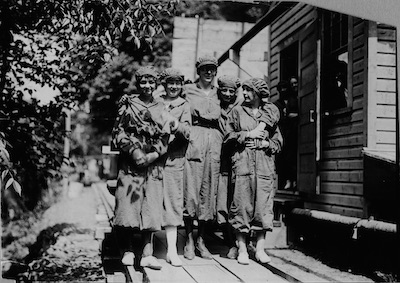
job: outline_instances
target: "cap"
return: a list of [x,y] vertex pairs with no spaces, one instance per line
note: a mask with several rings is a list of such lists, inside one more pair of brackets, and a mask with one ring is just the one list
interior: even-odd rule
[[157,79],[159,75],[155,68],[152,66],[143,66],[145,67],[141,67],[136,71],[135,76],[138,77],[142,77],[148,75],[146,76],[151,76]]
[[232,88],[236,89],[240,87],[241,84],[239,78],[234,77],[226,75],[222,75],[224,76],[219,77],[217,81],[219,88],[226,87]]
[[218,65],[218,62],[216,58],[210,55],[205,55],[203,56],[198,58],[197,62],[196,63],[196,67],[197,69],[203,66],[207,65],[211,65],[216,67],[217,69]]
[[184,77],[181,72],[177,69],[173,68],[166,68],[161,74],[161,78],[164,82],[168,79],[178,79],[182,81],[184,81]]
[[260,97],[261,98],[268,98],[270,94],[270,93],[268,85],[263,79],[259,78],[251,78],[243,82],[242,86],[247,86],[253,89]]

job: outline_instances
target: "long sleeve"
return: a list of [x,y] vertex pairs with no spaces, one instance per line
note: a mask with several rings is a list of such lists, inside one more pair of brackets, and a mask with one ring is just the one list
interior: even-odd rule
[[269,154],[271,155],[279,153],[281,151],[283,144],[283,138],[280,130],[279,127],[276,127],[276,129],[273,135],[273,136],[268,139],[270,145],[269,146],[267,150],[266,149],[267,154]]
[[141,148],[141,144],[139,139],[133,135],[128,133],[127,130],[128,127],[132,118],[127,109],[126,105],[122,105],[118,111],[119,116],[117,117],[112,133],[112,141],[116,147],[126,154],[130,154],[137,148]]
[[245,140],[247,133],[247,131],[243,131],[240,127],[239,112],[235,109],[234,108],[228,116],[228,119],[226,125],[226,133],[224,141],[224,143],[230,143],[236,140],[239,144],[243,144]]
[[183,106],[183,111],[181,116],[179,120],[179,123],[176,133],[181,135],[182,136],[187,140],[189,140],[190,136],[190,132],[192,121],[190,107],[191,106],[187,103],[186,102]]

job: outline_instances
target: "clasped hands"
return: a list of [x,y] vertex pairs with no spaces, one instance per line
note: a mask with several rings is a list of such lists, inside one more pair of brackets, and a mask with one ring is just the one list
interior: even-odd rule
[[132,157],[134,162],[136,166],[141,167],[146,167],[155,161],[159,156],[160,155],[156,152],[151,152],[146,154],[142,149],[138,148],[132,152]]
[[265,140],[266,131],[258,128],[256,128],[246,134],[245,146],[251,149],[264,149],[268,148],[270,144],[269,141]]

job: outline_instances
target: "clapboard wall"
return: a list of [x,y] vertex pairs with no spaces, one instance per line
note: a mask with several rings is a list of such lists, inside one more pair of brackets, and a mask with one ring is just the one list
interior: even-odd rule
[[[319,189],[311,187],[311,192],[304,195],[300,193],[300,197],[304,202],[305,208],[320,210],[348,216],[361,217],[365,216],[365,212],[363,192],[363,158],[362,151],[366,144],[367,132],[366,119],[367,115],[368,71],[368,41],[369,27],[368,22],[358,18],[349,17],[349,73],[348,86],[351,102],[348,108],[328,117],[324,117],[323,113],[317,113],[322,116],[321,128],[321,160],[318,165]],[[280,79],[280,51],[298,38],[298,34],[309,24],[317,20],[320,12],[316,7],[300,3],[284,14],[271,25],[270,34],[271,41],[270,80],[273,101],[278,98],[276,86]],[[325,94],[321,93],[321,98]]]
[[366,111],[365,106],[367,102],[368,84],[368,22],[360,19],[349,17],[349,74],[348,87],[351,100],[349,107],[341,112],[332,114],[328,117],[323,117],[322,122],[322,135],[321,139],[322,143],[321,163],[319,169],[321,186],[319,195],[316,195],[308,205],[310,208],[322,210],[349,216],[364,217],[363,167],[363,161],[362,150],[365,145],[366,132]]
[[370,81],[370,93],[368,101],[368,140],[367,147],[371,149],[395,152],[396,135],[395,130],[395,106],[396,84],[396,31],[394,27],[374,22],[369,22],[369,39],[370,69],[369,73]]

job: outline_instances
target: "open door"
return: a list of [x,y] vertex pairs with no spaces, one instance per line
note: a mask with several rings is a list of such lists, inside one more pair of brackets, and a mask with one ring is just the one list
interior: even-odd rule
[[319,192],[319,180],[317,180],[317,165],[319,158],[319,131],[318,127],[319,123],[319,104],[317,92],[319,91],[319,74],[320,42],[318,38],[318,33],[317,20],[300,32],[299,41],[299,104],[298,161],[298,189],[300,193],[314,194]]

